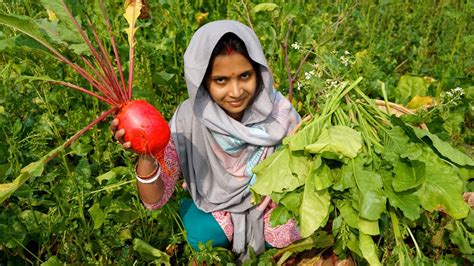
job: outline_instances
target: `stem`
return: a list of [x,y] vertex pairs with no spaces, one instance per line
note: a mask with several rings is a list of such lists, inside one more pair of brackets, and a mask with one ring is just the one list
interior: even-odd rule
[[[101,56],[97,50],[93,47],[91,42],[80,25],[76,19],[73,15],[71,11],[65,3],[64,0],[62,0],[62,3],[71,20],[81,36],[98,64],[103,71],[106,77],[111,70],[113,74],[113,70],[113,67],[107,68],[107,62],[111,63],[105,51]],[[86,71],[80,67],[76,65],[71,62],[70,65],[74,68],[87,80],[95,87],[100,90],[97,86],[101,87],[97,83],[101,84],[96,80]],[[95,32],[91,24],[90,26],[99,45],[102,49],[103,47],[99,39]],[[113,86],[112,85],[112,90],[115,91],[118,89]],[[121,96],[120,98],[124,99]],[[113,76],[115,77],[114,73]],[[106,78],[101,78],[104,79]]]
[[[113,99],[117,104],[121,102],[117,96],[116,89],[110,90],[107,88],[115,88],[110,82],[110,80],[106,78],[108,76],[102,74],[98,72],[98,70],[93,67],[92,63],[88,61],[85,57],[81,56],[83,60],[83,61],[92,71],[100,80],[98,81],[100,81],[97,85],[97,87],[93,85],[95,87],[106,97],[110,99]],[[99,89],[99,87],[101,88],[103,89]]]
[[333,97],[334,98],[330,100],[328,104],[328,108],[325,108],[322,113],[322,115],[331,115],[338,107],[342,98],[350,91],[356,87],[358,83],[362,80],[362,77],[360,77],[345,89],[343,85],[342,86],[341,84],[339,89],[342,91],[340,93],[336,93]]
[[358,88],[355,88],[355,91],[371,106],[381,118],[385,117],[381,110],[375,105],[373,100],[372,100]]
[[128,100],[126,95],[126,91],[120,85],[115,74],[114,68],[110,59],[106,51],[102,42],[93,26],[91,21],[88,21],[89,25],[99,47],[102,54],[101,60],[96,59],[104,74],[103,77],[104,80],[108,80],[111,88],[115,95],[120,95],[119,99],[123,102]]
[[248,9],[247,4],[242,0],[240,0],[241,4],[244,6],[246,18],[248,24],[252,30],[254,30],[252,22],[250,18],[250,13]]
[[423,255],[423,254],[417,243],[417,242],[409,227],[406,227],[407,230],[410,235],[415,246],[416,252],[417,252],[417,256],[422,257]]
[[111,24],[104,6],[103,1],[104,0],[100,0],[100,7],[104,17],[109,34],[115,57],[115,59],[120,77],[121,81],[121,87],[125,89],[125,82],[121,65],[121,61],[119,56],[118,51],[113,34]]
[[[395,240],[397,246],[401,246],[404,250],[405,247],[405,244],[402,237],[399,226],[399,221],[396,215],[392,209],[389,209],[388,211],[392,222],[392,226]],[[400,263],[400,265],[405,265],[405,259],[403,255],[399,253],[398,255]]]
[[286,33],[285,39],[282,45],[284,56],[284,60],[287,77],[289,81],[289,93],[288,98],[290,102],[291,102],[293,95],[293,85],[294,81],[292,76],[291,74],[289,62],[288,49],[288,42],[291,25],[293,21],[291,17],[288,21],[288,29]]
[[[24,243],[22,243],[15,238],[12,237],[10,238],[14,241],[29,253],[38,261],[40,261],[41,263],[45,262],[43,261],[27,248],[22,244]],[[25,257],[21,257],[26,260],[32,264],[34,263],[27,258]]]
[[[82,129],[70,138],[67,142],[63,144],[63,148],[66,148],[72,144],[78,138],[83,135],[86,131],[90,129],[95,125],[102,121],[103,120],[108,116],[112,114],[118,110],[118,107],[112,107],[112,108],[108,110],[88,125]],[[44,161],[44,165],[45,164],[54,158],[61,153],[61,149],[54,153],[48,158]]]
[[[352,169],[353,173],[357,173],[356,168],[355,170],[355,166],[354,159],[351,159],[351,161]],[[359,191],[362,191],[359,183],[358,182],[358,178],[356,177],[355,176],[354,180]]]
[[388,102],[388,99],[385,88],[385,83],[382,82],[381,84],[381,88],[383,97],[387,111],[387,113],[391,114],[390,106]]
[[[134,64],[135,38],[135,31],[136,33],[135,24],[135,20],[132,20],[130,24],[130,30],[131,28],[129,39],[130,39],[129,60],[129,65],[130,63],[129,69],[128,90],[128,99],[131,99],[132,95],[133,81],[134,73]],[[134,17],[136,10],[137,5],[135,4],[134,3],[133,14],[132,12],[132,17]]]
[[128,184],[134,182],[134,180],[128,180],[130,181],[126,181],[119,183],[110,185],[94,191],[87,192],[85,195],[95,194],[100,192],[103,191],[108,190]]
[[113,99],[105,98],[95,93],[83,88],[73,84],[67,82],[59,81],[50,81],[51,83],[56,84],[62,85],[68,87],[85,93],[96,98],[113,106],[117,105]]
[[183,223],[180,217],[176,212],[176,211],[171,208],[167,203],[166,205],[164,205],[168,211],[175,221],[179,229],[184,236],[186,242],[193,254],[196,254],[196,252],[189,242],[187,237],[187,233],[184,227],[183,228]]
[[313,51],[314,47],[312,46],[306,53],[300,61],[300,63],[293,77],[293,82],[294,82],[298,79],[298,75],[307,59],[309,56]]

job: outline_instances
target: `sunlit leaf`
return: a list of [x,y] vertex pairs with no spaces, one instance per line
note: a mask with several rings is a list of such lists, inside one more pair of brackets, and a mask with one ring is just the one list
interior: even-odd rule
[[311,121],[295,134],[289,136],[283,139],[283,144],[288,145],[290,150],[295,151],[299,150],[303,150],[306,146],[315,142],[320,134],[320,130],[321,126],[319,121],[321,120],[315,119]]
[[410,161],[406,162],[398,161],[394,162],[394,172],[395,176],[392,183],[394,190],[397,192],[405,191],[416,187],[423,183],[426,177],[425,172],[425,163],[419,161],[413,160],[415,161]]
[[38,232],[42,229],[42,225],[46,224],[47,222],[48,215],[39,211],[33,210],[25,210],[20,213],[18,217],[26,227],[27,230],[31,232]]
[[50,256],[46,261],[41,264],[41,266],[55,266],[64,265],[65,263],[60,261],[58,257],[56,256]]
[[[300,156],[290,155],[291,151],[287,149],[282,149],[272,154],[263,161],[253,168],[253,172],[258,176],[255,184],[250,188],[255,192],[262,195],[268,195],[274,192],[279,192],[290,191],[304,184],[311,165],[311,162],[307,156],[299,155]],[[295,175],[291,168],[301,171],[306,172],[306,175],[300,176]],[[283,167],[277,167],[279,166],[285,166]]]
[[149,260],[154,260],[159,264],[167,265],[171,265],[170,262],[170,258],[168,254],[155,248],[141,239],[135,238],[133,241],[133,250],[137,251],[139,253],[144,257]]
[[300,233],[302,237],[308,237],[315,231],[322,226],[329,212],[330,201],[331,197],[328,190],[316,190],[314,184],[314,178],[309,178],[306,183],[304,189],[303,197],[300,209]]
[[428,90],[429,85],[431,84],[430,80],[420,77],[408,75],[401,76],[395,91],[396,97],[396,102],[398,103],[405,104],[409,102],[407,101],[415,96],[425,96]]
[[357,226],[360,231],[361,232],[368,235],[379,235],[380,233],[379,227],[378,220],[372,221],[361,218],[359,218],[358,222],[358,226]]
[[104,180],[107,181],[115,178],[120,175],[124,175],[128,173],[128,167],[118,166],[105,173],[101,175],[96,178],[101,185]]
[[401,210],[406,217],[413,221],[419,218],[421,211],[420,201],[416,195],[412,191],[400,192],[398,193],[393,190],[392,185],[391,185],[393,181],[392,172],[382,171],[381,173],[384,185],[384,192],[387,197],[389,201],[390,205]]
[[294,214],[299,214],[299,208],[301,204],[302,197],[302,193],[297,192],[293,191],[294,192],[288,193],[278,202],[284,206],[291,212]]
[[371,266],[378,265],[382,265],[377,255],[376,249],[377,251],[377,249],[373,240],[372,237],[363,233],[359,233],[359,237],[360,249],[361,250],[364,257]]
[[22,32],[35,40],[44,46],[51,50],[55,50],[52,45],[48,36],[44,34],[36,22],[32,18],[25,16],[0,14],[0,23],[13,28]]
[[404,132],[400,127],[393,127],[387,131],[382,134],[383,138],[384,148],[384,152],[383,156],[388,160],[393,161],[398,160],[399,154],[405,151],[407,147],[409,139]]
[[455,170],[444,163],[436,156],[433,154],[426,153],[426,158],[424,161],[426,164],[426,179],[417,191],[416,194],[420,200],[421,204],[426,211],[442,210],[456,219],[460,219],[466,217],[469,211],[469,206],[464,202],[462,194],[463,192],[463,182],[458,178]]
[[100,207],[98,203],[95,203],[92,207],[88,209],[89,214],[91,215],[92,219],[94,222],[94,229],[99,229],[105,221],[106,214],[105,213]]
[[410,101],[407,105],[407,108],[411,109],[415,109],[419,108],[426,107],[433,105],[434,101],[433,97],[429,96],[421,96],[415,95]]
[[9,183],[0,184],[0,203],[2,202],[10,196],[22,185],[28,180],[33,177],[36,177],[41,175],[44,169],[45,164],[53,157],[64,150],[65,146],[64,144],[54,149],[44,156],[39,160],[28,165],[21,169],[19,177],[18,175],[13,182]]
[[474,160],[468,156],[464,153],[453,147],[447,142],[443,141],[436,135],[424,130],[415,127],[411,127],[419,138],[424,138],[429,139],[438,152],[443,156],[453,162],[461,166],[474,166]]
[[358,227],[358,221],[359,219],[358,214],[351,205],[349,201],[336,201],[336,206],[340,212],[340,214],[345,223],[346,223],[351,227],[355,229],[359,228]]
[[129,25],[129,26],[126,30],[126,31],[128,35],[128,41],[131,48],[135,45],[134,41],[133,41],[136,29],[136,24],[137,20],[140,15],[140,11],[142,7],[142,0],[126,0],[125,3],[125,11],[124,16],[127,21]]
[[54,11],[47,9],[48,19],[51,21],[57,21],[59,20],[56,15]]
[[474,235],[473,233],[468,231],[463,224],[459,221],[455,221],[454,223],[454,227],[451,234],[450,235],[450,240],[459,247],[459,250],[463,253],[467,255],[472,255],[474,252],[474,250],[472,242],[474,239]]
[[[74,25],[62,1],[60,0],[40,0],[41,3],[47,11],[49,18],[47,21],[46,19],[41,23],[42,29],[50,28],[54,27],[54,30],[48,30],[48,33],[51,38],[58,39],[64,41],[64,43],[69,43],[84,44],[84,41]],[[52,37],[54,33],[55,37]],[[51,26],[46,26],[49,24]]]
[[386,211],[386,198],[383,193],[381,189],[377,190],[371,190],[363,192],[360,196],[359,209],[359,213],[360,217],[369,220],[374,221],[380,219],[382,213]]
[[339,125],[337,126],[332,126],[326,129],[322,130],[321,134],[316,142],[305,147],[305,150],[311,153],[320,153],[327,152],[334,153],[337,155],[344,156],[350,158],[355,158],[362,148],[363,141],[360,133],[346,126]]
[[253,12],[257,13],[258,12],[269,12],[274,11],[277,7],[278,9],[278,5],[273,3],[261,3],[259,4],[258,4],[253,8]]
[[208,17],[209,13],[208,12],[202,13],[204,12],[198,12],[195,14],[195,18],[198,24],[201,25],[205,22]]
[[126,241],[127,240],[132,239],[132,234],[131,230],[127,228],[128,229],[121,230],[119,235],[119,239],[122,241]]

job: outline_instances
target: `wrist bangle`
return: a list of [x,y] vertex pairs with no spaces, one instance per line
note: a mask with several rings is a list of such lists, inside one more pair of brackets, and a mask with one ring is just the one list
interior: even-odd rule
[[142,183],[149,184],[154,182],[158,179],[161,172],[161,169],[156,161],[154,161],[155,165],[155,167],[152,172],[148,175],[144,176],[141,176],[139,175],[137,170],[138,164],[136,166],[135,171],[137,180]]
[[155,170],[154,170],[152,175],[148,175],[152,177],[144,179],[145,178],[141,177],[137,174],[136,175],[136,179],[141,183],[146,184],[150,184],[155,182],[159,179],[161,172],[161,167],[157,166]]

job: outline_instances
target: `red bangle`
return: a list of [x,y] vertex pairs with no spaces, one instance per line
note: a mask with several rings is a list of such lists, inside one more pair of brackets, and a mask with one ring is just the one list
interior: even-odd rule
[[161,172],[161,168],[157,167],[158,169],[159,170],[155,171],[155,175],[152,177],[147,179],[143,179],[137,175],[136,174],[136,179],[141,183],[146,184],[150,184],[154,183],[159,179]]
[[148,179],[152,177],[157,173],[160,168],[157,162],[155,160],[155,167],[153,171],[149,174],[145,176],[142,176],[138,174],[138,169],[137,171],[138,165],[138,164],[136,165],[135,170],[136,176],[140,178],[141,179]]

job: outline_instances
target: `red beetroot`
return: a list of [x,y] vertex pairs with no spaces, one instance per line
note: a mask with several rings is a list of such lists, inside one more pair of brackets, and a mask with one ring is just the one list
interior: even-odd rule
[[131,148],[139,153],[146,154],[151,154],[157,157],[161,157],[161,153],[166,146],[170,138],[170,130],[168,124],[159,111],[146,101],[142,100],[134,100],[127,102],[121,106],[116,117],[119,121],[118,129],[125,129],[125,133],[124,140],[131,143]]
[[[167,123],[158,110],[144,100],[132,100],[133,79],[134,75],[135,34],[137,29],[136,23],[143,5],[141,0],[125,0],[125,11],[124,15],[129,25],[127,31],[129,43],[129,49],[128,80],[125,75],[114,38],[113,32],[103,1],[99,0],[99,4],[109,35],[110,46],[106,45],[100,38],[91,20],[87,19],[83,20],[88,24],[87,33],[66,4],[65,0],[61,0],[64,9],[75,27],[89,49],[91,57],[81,57],[84,67],[71,61],[44,39],[44,35],[38,34],[36,30],[26,30],[16,24],[6,24],[28,35],[46,48],[60,61],[68,65],[86,80],[96,91],[90,90],[68,82],[46,79],[50,83],[62,85],[80,91],[96,98],[112,106],[96,119],[77,133],[62,146],[67,147],[96,124],[104,120],[110,115],[118,111],[116,116],[119,120],[119,129],[125,129],[125,141],[131,142],[133,148],[137,153],[150,154],[157,158],[166,171],[166,167],[164,163],[163,151],[170,139],[170,131]],[[48,158],[48,161],[57,156],[59,151]],[[109,47],[114,54],[110,54]]]

